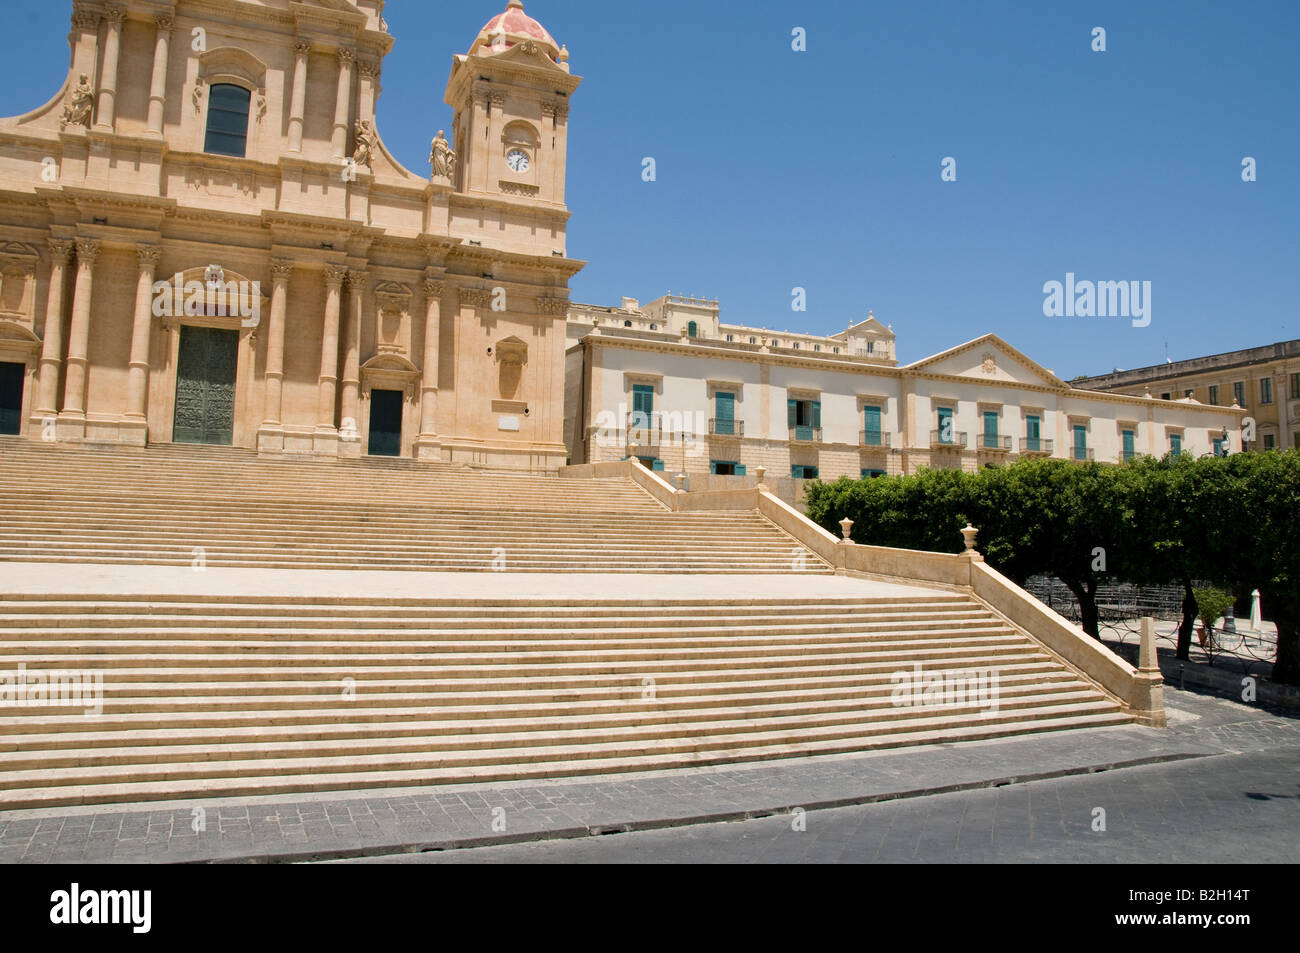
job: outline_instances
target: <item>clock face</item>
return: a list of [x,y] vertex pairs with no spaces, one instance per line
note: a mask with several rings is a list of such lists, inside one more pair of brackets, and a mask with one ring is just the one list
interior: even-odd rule
[[508,166],[512,171],[519,173],[528,171],[530,163],[528,155],[522,150],[516,149],[509,152],[506,158]]

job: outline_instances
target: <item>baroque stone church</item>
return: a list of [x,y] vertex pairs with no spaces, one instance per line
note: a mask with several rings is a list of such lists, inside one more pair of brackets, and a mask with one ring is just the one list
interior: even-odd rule
[[382,15],[385,0],[74,0],[71,19],[71,60],[65,84],[47,104],[0,124],[0,431],[67,443],[202,443],[251,448],[267,454],[387,455],[511,468],[550,469],[564,464],[563,410],[568,282],[584,265],[566,254],[565,166],[569,99],[579,84],[563,47],[514,0],[454,57],[444,99],[455,111],[450,137],[433,128],[428,170],[408,171],[386,150],[375,119],[384,57],[394,43]]

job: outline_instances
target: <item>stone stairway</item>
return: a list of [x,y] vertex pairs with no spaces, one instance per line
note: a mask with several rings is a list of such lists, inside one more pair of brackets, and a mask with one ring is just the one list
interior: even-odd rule
[[[960,593],[913,590],[914,595],[846,596],[828,592],[806,596],[689,598],[406,598],[319,596],[35,593],[0,596],[0,673],[92,672],[102,675],[102,713],[32,702],[0,705],[0,808],[356,789],[587,775],[782,758],[1131,722],[1120,705],[974,599]],[[895,676],[920,664],[926,673],[996,673],[996,707],[985,696],[946,706],[894,704]],[[644,507],[630,494],[625,506]]]
[[483,472],[447,465],[414,467],[410,461],[371,459],[333,463],[260,459],[250,451],[167,445],[137,451],[41,445],[6,437],[0,444],[0,561],[314,569],[551,572],[720,573],[828,573],[830,567],[754,511],[672,513],[629,479],[561,479],[551,476]]

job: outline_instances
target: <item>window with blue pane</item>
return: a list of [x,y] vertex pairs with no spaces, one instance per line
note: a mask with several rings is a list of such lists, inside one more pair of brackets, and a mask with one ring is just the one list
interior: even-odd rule
[[815,479],[818,475],[818,468],[814,466],[800,465],[794,465],[792,468],[792,477],[796,479]]
[[210,87],[207,126],[204,149],[207,153],[236,157],[245,157],[250,106],[250,91],[242,87],[230,84],[216,84]]
[[1122,452],[1124,461],[1129,461],[1133,459],[1135,455],[1135,431],[1128,429],[1122,430]]

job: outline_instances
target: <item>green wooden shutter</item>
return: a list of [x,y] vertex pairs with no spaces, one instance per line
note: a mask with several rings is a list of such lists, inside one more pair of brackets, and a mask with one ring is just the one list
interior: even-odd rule
[[746,469],[745,465],[739,463],[735,465],[735,475],[742,476],[746,476]]
[[719,392],[715,395],[715,432],[720,435],[734,435],[735,431],[734,421],[735,395],[731,393]]
[[994,411],[987,411],[983,413],[984,430],[984,434],[986,438],[986,442],[991,439],[995,445],[998,435],[998,414]]
[[1086,459],[1087,441],[1087,428],[1083,425],[1076,425],[1073,427],[1074,443],[1074,455],[1076,460],[1081,460]]
[[1122,433],[1122,440],[1123,458],[1126,460],[1131,459],[1135,454],[1135,433],[1131,430],[1124,430]]
[[649,385],[634,385],[633,392],[633,411],[637,413],[644,413],[648,416],[653,412],[654,394],[654,388]]
[[812,404],[812,415],[811,426],[814,428],[819,428],[822,426],[821,421],[821,403],[815,400]]
[[787,400],[788,420],[788,427],[792,429],[796,427],[797,423],[798,401],[794,400]]
[[951,408],[941,407],[937,410],[939,438],[940,442],[945,443],[950,443],[954,442],[955,438],[952,421],[953,416],[953,412]]
[[879,446],[882,440],[881,421],[881,408],[877,406],[866,406],[864,410],[864,443],[873,446]]

